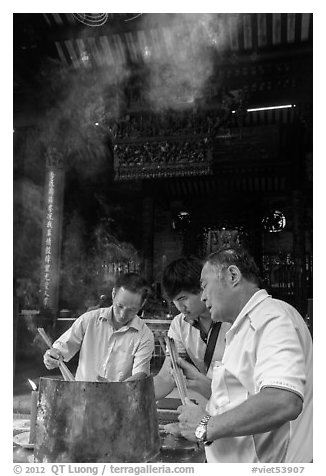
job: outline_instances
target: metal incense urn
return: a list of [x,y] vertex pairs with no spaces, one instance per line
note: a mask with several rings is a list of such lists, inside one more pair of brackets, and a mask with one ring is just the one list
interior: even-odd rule
[[88,463],[113,462],[133,463],[150,461],[160,452],[160,439],[152,375],[144,379],[127,382],[97,382],[67,381],[44,377],[40,378],[38,410],[37,416],[34,455],[34,462]]

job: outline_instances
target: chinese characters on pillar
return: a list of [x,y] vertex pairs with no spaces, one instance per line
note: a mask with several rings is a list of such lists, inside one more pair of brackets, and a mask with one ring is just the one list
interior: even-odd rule
[[54,207],[55,185],[55,172],[52,170],[50,170],[48,176],[48,190],[47,203],[46,226],[45,246],[44,261],[44,279],[43,302],[43,306],[48,308],[49,302],[49,293],[51,277],[52,257],[53,234],[54,216]]
[[43,238],[42,239],[42,254],[41,289],[40,303],[42,308],[50,311],[54,314],[57,312],[59,299],[60,271],[60,263],[62,232],[63,205],[65,174],[62,153],[54,147],[48,147],[46,154],[46,172],[44,192]]

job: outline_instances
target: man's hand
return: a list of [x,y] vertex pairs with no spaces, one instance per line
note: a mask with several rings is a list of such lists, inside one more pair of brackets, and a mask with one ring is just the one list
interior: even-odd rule
[[198,369],[193,365],[181,358],[178,358],[178,364],[183,370],[186,378],[187,388],[194,390],[202,395],[207,399],[209,399],[211,395],[211,380],[205,375],[198,371]]
[[186,404],[181,406],[179,406],[177,410],[180,414],[178,418],[180,422],[179,426],[182,436],[188,440],[193,442],[197,442],[197,439],[195,435],[195,431],[201,420],[207,413],[204,408],[191,402],[189,398],[185,398]]
[[138,380],[145,379],[147,376],[148,375],[144,372],[139,372],[129,377],[122,381],[126,382]]
[[59,362],[63,360],[63,358],[61,354],[57,349],[53,348],[51,348],[46,351],[43,357],[44,364],[47,369],[50,370],[58,367],[59,366]]
[[182,436],[179,423],[178,423],[174,422],[176,423],[171,423],[164,425],[164,431],[177,437]]
[[[127,382],[144,379],[148,376],[147,375],[145,372],[139,372],[121,381],[123,382]],[[99,375],[97,375],[97,381],[100,382],[110,382],[112,381]]]
[[98,374],[96,380],[96,381],[101,382],[110,382],[110,380],[101,376]]

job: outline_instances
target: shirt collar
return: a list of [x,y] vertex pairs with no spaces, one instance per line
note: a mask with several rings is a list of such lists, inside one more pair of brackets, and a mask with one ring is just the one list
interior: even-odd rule
[[183,319],[185,319],[183,320],[191,325],[191,326],[195,328],[200,332],[200,336],[204,343],[207,343],[208,336],[213,325],[213,322],[207,335],[206,333],[201,327],[198,320],[191,320],[186,316],[184,315]]
[[186,315],[182,314],[183,316],[183,320],[191,325],[194,325],[194,321],[190,320]]
[[[113,326],[112,322],[113,314],[113,306],[108,307],[110,308],[102,308],[100,309],[100,313],[98,319],[99,322],[109,322],[110,325]],[[136,314],[133,319],[126,325],[121,328],[120,330],[127,327],[131,327],[138,331],[142,330],[141,329],[141,321],[140,319]]]
[[199,324],[198,320],[192,320],[188,318],[188,316],[183,314],[183,320],[189,324],[190,325],[198,329],[200,328],[199,325]]
[[263,301],[267,298],[271,297],[267,292],[265,289],[261,289],[255,293],[249,300],[242,309],[238,315],[230,329],[230,331],[233,330],[239,326],[245,318],[249,318],[250,322],[250,323],[254,328],[256,327],[251,314],[255,307],[257,306]]

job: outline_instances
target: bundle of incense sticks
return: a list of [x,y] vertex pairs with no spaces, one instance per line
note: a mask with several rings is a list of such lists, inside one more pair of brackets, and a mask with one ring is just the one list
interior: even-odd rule
[[165,341],[169,352],[172,364],[173,371],[173,375],[179,394],[182,404],[185,404],[185,399],[187,396],[187,391],[185,379],[182,371],[178,365],[177,361],[178,359],[178,353],[173,339],[169,337],[165,337]]
[[[60,370],[64,380],[72,381],[76,380],[75,379],[73,375],[69,370],[65,363],[61,361],[59,361],[59,370]],[[50,339],[44,330],[44,328],[37,328],[38,331],[41,336],[49,348],[53,348],[52,343]]]

